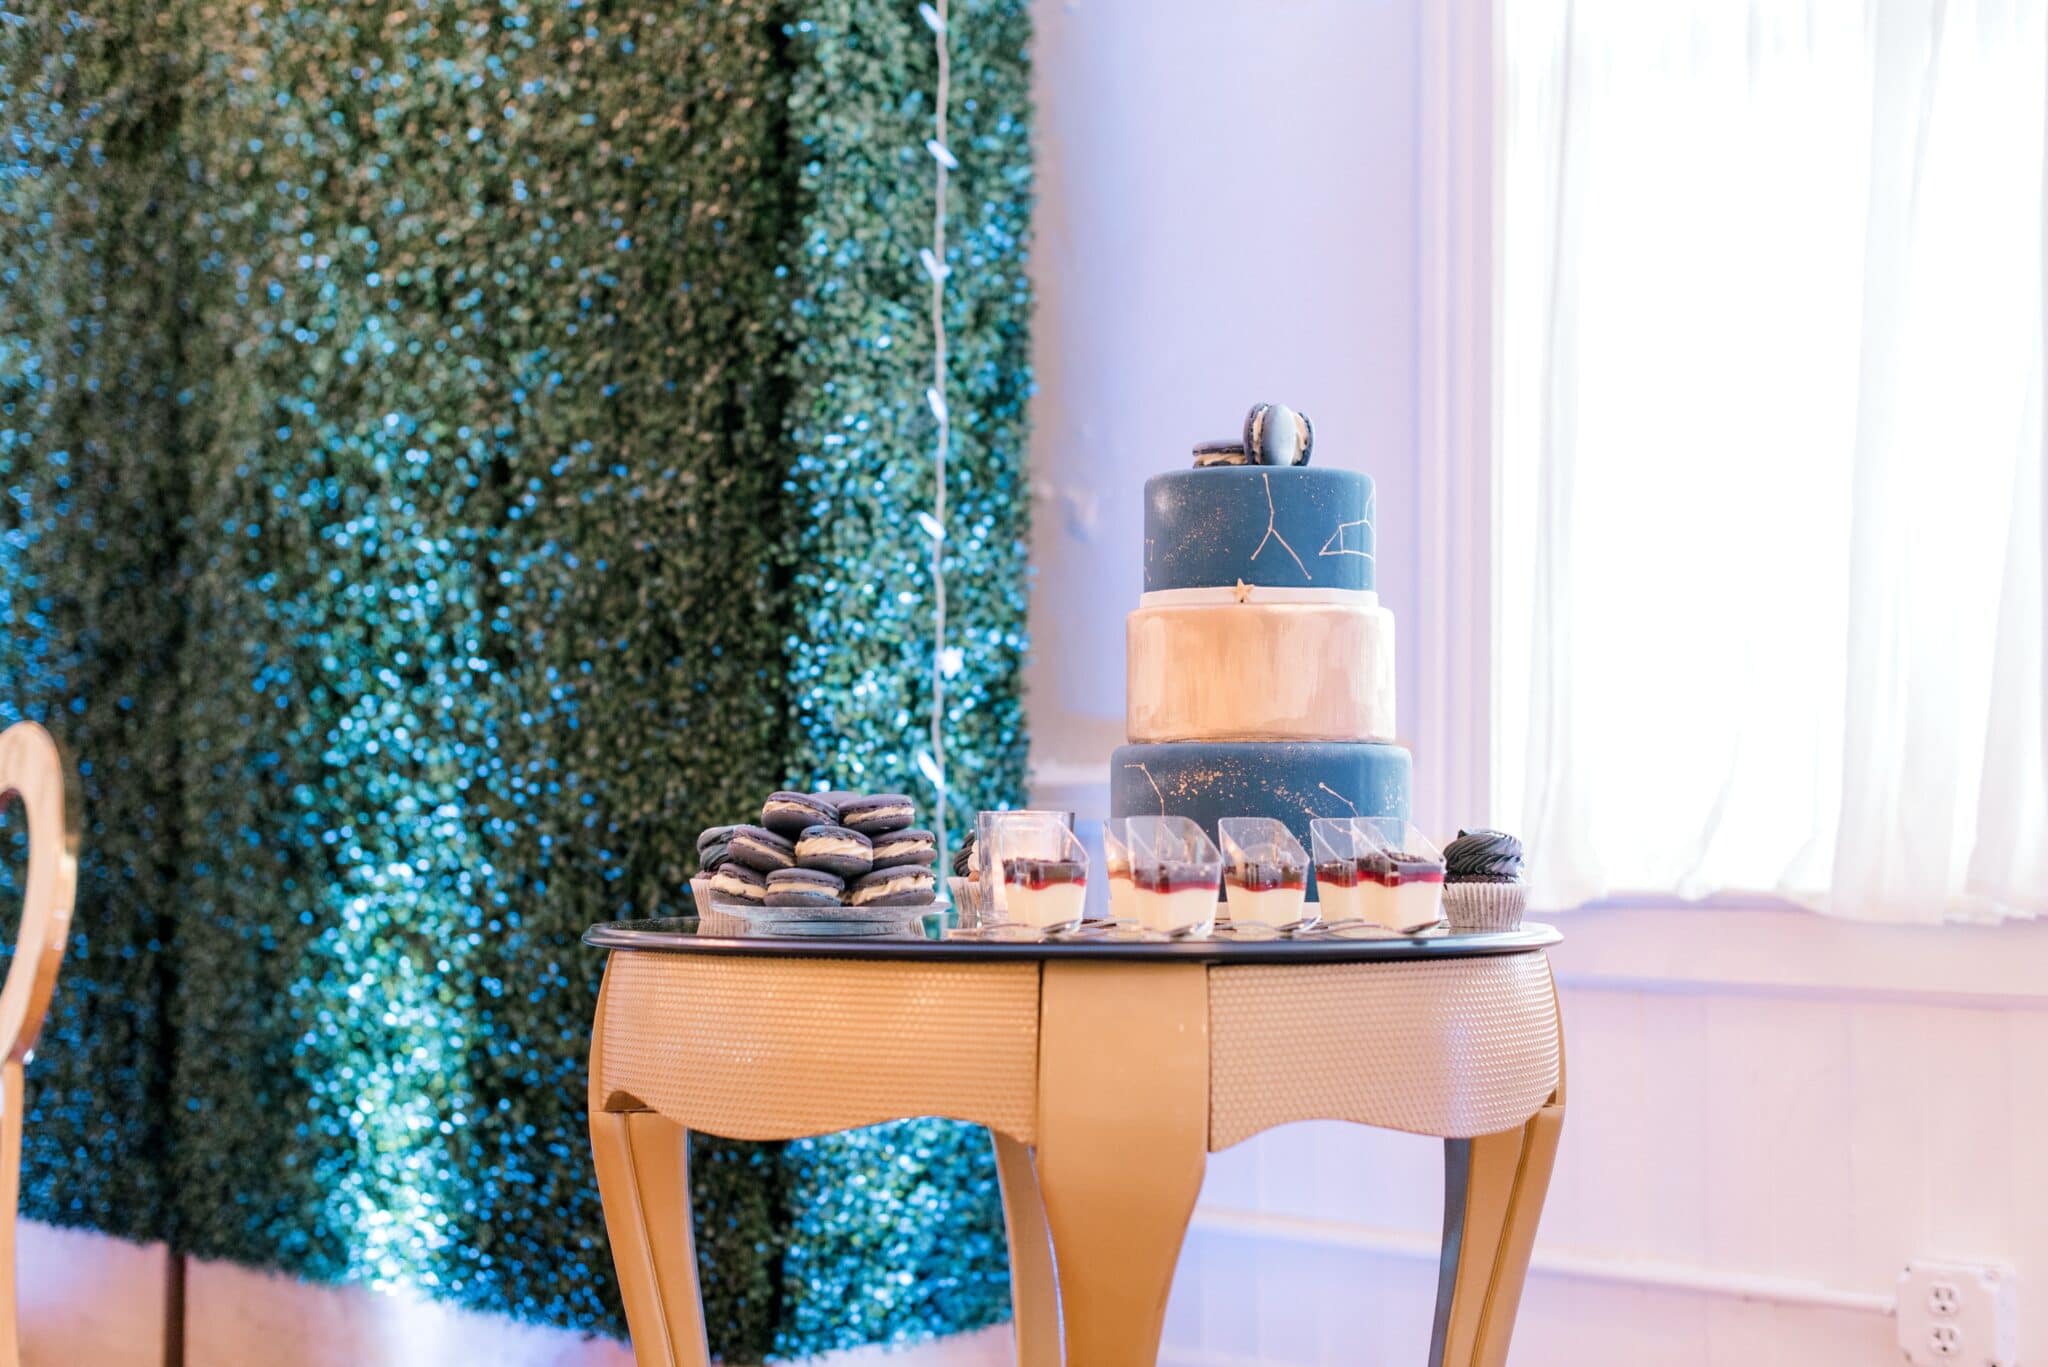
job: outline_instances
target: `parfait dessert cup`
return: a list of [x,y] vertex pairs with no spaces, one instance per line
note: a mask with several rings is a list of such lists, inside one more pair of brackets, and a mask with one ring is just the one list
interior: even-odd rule
[[1218,826],[1224,864],[1223,877],[1232,928],[1255,926],[1278,930],[1313,922],[1319,911],[1306,902],[1309,856],[1283,822],[1267,817],[1222,818]]
[[1103,837],[1108,894],[1109,917],[1115,922],[1137,924],[1136,894],[1133,880],[1130,850],[1122,820],[1111,820],[1104,823]]
[[[973,849],[969,857],[968,879],[978,888],[977,908],[983,924],[1000,924],[1008,919],[1005,913],[1005,885],[1000,860],[994,856],[1000,832],[1011,826],[1042,832],[1055,825],[1071,831],[1073,818],[1071,813],[1047,810],[1016,809],[1012,810],[984,810],[977,814]],[[1041,836],[1043,841],[1054,840],[1049,834]]]
[[1218,885],[1224,857],[1200,826],[1185,816],[1136,816],[1125,819],[1125,837],[1131,859],[1135,919],[1142,930],[1176,936],[1205,937],[1213,928],[1218,907]]
[[1062,812],[983,813],[987,836],[976,835],[989,894],[984,901],[984,921],[1043,931],[1075,928],[1084,918],[1089,859]]
[[1356,818],[1365,847],[1359,866],[1367,920],[1397,931],[1410,932],[1438,925],[1443,919],[1443,890],[1446,866],[1441,851],[1414,826],[1398,818]]
[[1353,818],[1325,818],[1312,820],[1311,831],[1315,883],[1321,920],[1325,923],[1362,923],[1365,919],[1358,867],[1362,843]]
[[1325,921],[1356,921],[1405,934],[1424,929],[1441,922],[1444,863],[1440,852],[1416,828],[1396,817],[1313,821],[1311,828],[1317,885]]

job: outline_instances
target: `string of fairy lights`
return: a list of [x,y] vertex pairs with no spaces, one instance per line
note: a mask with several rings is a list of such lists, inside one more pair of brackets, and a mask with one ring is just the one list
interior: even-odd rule
[[930,316],[934,342],[932,378],[925,395],[936,424],[934,458],[935,495],[931,511],[919,513],[919,521],[930,540],[934,611],[929,748],[918,755],[919,766],[935,789],[933,833],[942,860],[947,849],[948,790],[945,741],[945,681],[962,666],[960,652],[947,646],[947,604],[944,562],[946,535],[946,479],[950,440],[950,424],[947,400],[947,337],[944,316],[946,282],[951,270],[946,263],[946,217],[949,175],[959,164],[948,144],[948,110],[950,95],[950,57],[948,0],[925,0],[917,10],[934,37],[937,73],[934,106],[934,136],[924,144],[934,163],[935,187],[931,241],[918,255],[930,285]]

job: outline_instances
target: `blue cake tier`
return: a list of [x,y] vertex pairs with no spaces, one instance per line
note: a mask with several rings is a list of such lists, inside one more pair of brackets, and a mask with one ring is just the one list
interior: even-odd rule
[[1220,818],[1266,815],[1286,822],[1306,851],[1312,852],[1310,820],[1355,815],[1409,818],[1412,761],[1408,750],[1395,745],[1345,742],[1174,742],[1119,746],[1111,762],[1111,817],[1163,814],[1186,816],[1201,824],[1214,839]]
[[1245,584],[1272,587],[1362,590],[1374,589],[1374,486],[1369,476],[1352,471],[1314,467],[1227,466],[1175,471],[1150,478],[1145,485],[1145,592]]

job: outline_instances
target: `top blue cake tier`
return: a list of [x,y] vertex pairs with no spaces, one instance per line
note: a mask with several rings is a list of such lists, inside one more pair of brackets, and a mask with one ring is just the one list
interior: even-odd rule
[[1374,487],[1371,478],[1358,472],[1309,466],[1266,466],[1248,465],[1177,470],[1146,481],[1144,588],[1146,592],[1246,584],[1267,587],[1367,590],[1374,589]]

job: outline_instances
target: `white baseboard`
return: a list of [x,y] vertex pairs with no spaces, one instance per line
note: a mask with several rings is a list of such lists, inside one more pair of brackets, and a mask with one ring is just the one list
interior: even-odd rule
[[[1668,1291],[1762,1303],[1882,1315],[1894,1312],[1890,1294],[1835,1287],[1808,1280],[1733,1268],[1703,1266],[1550,1247],[1539,1243],[1530,1262],[1530,1276],[1597,1282],[1632,1289]],[[1190,1232],[1311,1245],[1409,1261],[1437,1262],[1440,1250],[1439,1236],[1346,1221],[1279,1215],[1250,1210],[1205,1206],[1197,1208]]]

